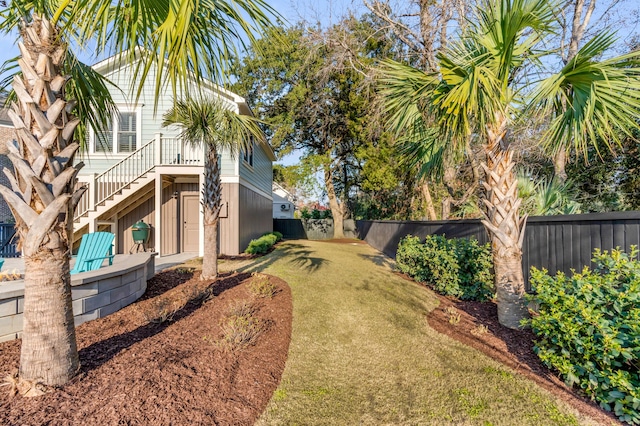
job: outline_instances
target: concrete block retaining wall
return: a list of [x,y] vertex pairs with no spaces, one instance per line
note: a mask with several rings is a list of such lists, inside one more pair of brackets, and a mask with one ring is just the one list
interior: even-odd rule
[[[154,274],[154,255],[150,253],[138,253],[133,255],[117,256],[114,260],[113,265],[104,267],[98,270],[72,275],[72,300],[75,322],[76,326],[87,321],[107,316],[130,304],[142,296],[146,290],[147,282]],[[0,283],[0,342],[16,339],[21,337],[24,299],[24,282],[20,280],[6,283]]]

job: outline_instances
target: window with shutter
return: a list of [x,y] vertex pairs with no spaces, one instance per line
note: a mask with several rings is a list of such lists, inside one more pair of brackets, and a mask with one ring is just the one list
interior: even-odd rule
[[112,120],[110,120],[105,131],[95,133],[95,152],[102,152],[111,153],[113,150],[113,125]]
[[137,149],[137,118],[135,112],[129,112],[125,113],[121,113],[119,117],[118,134],[118,152],[125,153],[132,152]]
[[94,142],[94,152],[113,154],[121,153],[124,154],[132,152],[137,149],[138,130],[138,118],[136,112],[121,112],[118,116],[110,120],[106,130],[101,132],[97,132],[93,134]]

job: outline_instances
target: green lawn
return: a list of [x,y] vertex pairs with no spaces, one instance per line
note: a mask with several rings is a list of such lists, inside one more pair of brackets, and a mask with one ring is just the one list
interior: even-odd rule
[[395,276],[387,259],[368,246],[309,241],[296,241],[282,244],[271,254],[244,265],[221,264],[222,269],[258,270],[281,277],[290,284],[293,294],[293,332],[287,364],[280,384],[258,424],[271,425],[444,425],[574,425],[590,423],[543,390],[482,354],[432,330],[426,322],[425,315],[437,306],[438,301],[429,290]]

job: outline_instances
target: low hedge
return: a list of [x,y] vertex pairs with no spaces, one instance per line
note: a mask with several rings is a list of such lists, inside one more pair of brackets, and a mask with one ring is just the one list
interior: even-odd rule
[[251,240],[245,252],[245,253],[250,254],[262,254],[267,253],[272,246],[282,239],[283,235],[278,231],[264,234],[264,235],[257,239]]
[[480,245],[477,240],[457,239],[448,239],[443,236],[433,235],[427,237],[423,243],[416,237],[409,235],[401,240],[396,255],[396,263],[399,270],[419,282],[424,282],[440,294],[458,297],[463,300],[473,300],[484,301],[493,298],[493,280],[491,254],[489,245]]
[[632,424],[640,424],[640,265],[637,259],[638,251],[634,246],[629,255],[617,249],[610,252],[595,250],[592,261],[596,266],[592,269],[585,267],[581,273],[573,271],[570,277],[560,272],[554,277],[548,275],[546,270],[532,268],[530,281],[535,294],[529,297],[539,306],[538,310],[528,322],[537,337],[535,350],[543,363],[558,371],[568,386],[576,386],[607,410],[612,411],[623,421]]

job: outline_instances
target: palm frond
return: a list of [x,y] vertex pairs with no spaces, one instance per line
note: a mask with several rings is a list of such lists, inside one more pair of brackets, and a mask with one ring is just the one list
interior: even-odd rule
[[504,110],[507,103],[503,99],[501,87],[501,83],[493,66],[493,59],[491,53],[473,38],[469,37],[452,44],[438,55],[440,63],[442,78],[441,84],[434,90],[431,106],[431,113],[437,118],[439,127],[443,137],[463,147],[468,139],[474,133],[484,133],[486,125],[494,120],[496,112]]
[[[116,90],[120,90],[105,77],[98,73],[90,66],[78,60],[71,52],[67,52],[67,58],[64,63],[63,74],[71,76],[65,87],[66,97],[73,105],[72,113],[81,120],[75,132],[76,139],[84,151],[89,129],[98,132],[106,130],[108,120],[118,113],[118,108],[112,97],[109,87]],[[14,71],[20,76],[17,63],[17,58],[6,60],[0,71],[7,72],[7,76],[0,82],[0,90],[5,90],[9,93],[8,101],[14,100],[13,91],[11,87],[15,74],[10,73]]]
[[92,67],[81,62],[69,51],[63,72],[72,77],[65,88],[67,98],[75,103],[73,111],[76,117],[80,118],[81,123],[76,130],[76,139],[83,149],[87,139],[89,127],[95,132],[106,131],[109,119],[118,113],[118,108],[112,97],[109,87],[120,90],[105,77],[95,71]]
[[[136,64],[135,77],[138,82],[153,78],[155,98],[159,98],[166,89],[170,88],[174,96],[179,97],[198,90],[199,84],[191,88],[188,82],[192,79],[199,83],[206,79],[222,84],[226,83],[230,61],[238,46],[245,47],[245,40],[252,44],[257,36],[272,26],[270,18],[280,16],[265,0],[203,0],[196,2],[188,0],[134,0],[130,2],[105,3],[101,0],[77,0],[74,4],[74,16],[79,23],[78,30],[80,39],[96,38],[99,52],[127,52],[129,61]],[[142,94],[142,84],[135,87],[136,99]]]
[[262,143],[266,143],[263,132],[260,127],[261,122],[253,117],[238,114],[231,110],[220,101],[215,99],[200,99],[191,97],[184,100],[175,102],[174,106],[163,115],[163,126],[178,125],[182,128],[180,135],[184,140],[194,145],[207,145],[219,152],[226,150],[234,157],[241,151],[251,149],[251,140],[255,139]]
[[569,149],[571,142],[577,152],[585,153],[591,144],[597,151],[602,144],[610,149],[621,144],[621,135],[631,136],[631,130],[637,127],[636,118],[640,113],[640,51],[604,60],[597,59],[611,47],[616,38],[611,33],[604,33],[596,36],[584,45],[577,54],[562,70],[543,81],[533,95],[526,113],[536,109],[552,117],[549,129],[543,136],[542,144],[554,153],[564,149]]
[[391,60],[385,60],[381,62],[378,84],[378,92],[383,103],[383,108],[386,114],[393,133],[398,136],[407,128],[413,128],[416,121],[425,119],[424,114],[427,109],[430,96],[439,83],[438,75],[430,75],[410,66]]
[[536,173],[529,169],[526,168],[517,170],[518,193],[522,200],[522,208],[525,213],[532,215],[542,215],[573,214],[580,213],[581,208],[580,204],[575,199],[575,195],[572,182],[570,181],[561,182],[554,178],[538,177]]
[[404,165],[410,170],[416,170],[416,176],[419,180],[430,179],[438,181],[443,175],[445,161],[450,155],[448,148],[452,146],[440,138],[437,128],[423,126],[424,122],[420,121],[412,131],[406,133],[395,142],[394,147],[400,158],[400,163]]

